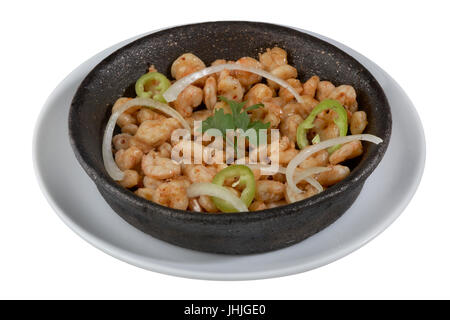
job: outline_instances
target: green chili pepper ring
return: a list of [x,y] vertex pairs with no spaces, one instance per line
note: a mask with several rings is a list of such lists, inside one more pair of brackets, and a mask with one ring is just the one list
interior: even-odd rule
[[[239,177],[239,186],[245,186],[244,190],[241,193],[241,200],[245,203],[247,207],[250,205],[254,198],[256,190],[256,184],[253,172],[250,168],[244,165],[231,165],[216,174],[212,181],[213,183],[222,186],[227,178],[235,178]],[[217,208],[223,212],[236,212],[236,209],[227,202],[223,200],[218,198],[212,197],[212,199]]]
[[[306,135],[308,129],[314,128],[314,121],[317,115],[321,113],[322,111],[330,109],[335,111],[338,115],[336,119],[334,119],[335,124],[338,126],[339,130],[340,136],[346,136],[348,128],[347,111],[339,102],[335,100],[328,99],[322,101],[315,107],[304,121],[298,126],[297,131],[297,143],[300,149],[302,149],[309,145],[309,142]],[[337,145],[328,149],[329,153],[331,153],[338,149],[341,145]]]
[[[164,99],[162,94],[169,88],[171,84],[169,80],[162,74],[158,72],[149,72],[140,77],[137,81],[135,85],[135,90],[138,97],[147,98],[151,98],[160,102],[166,103],[165,99]],[[150,91],[145,91],[145,85],[151,81],[154,81],[158,83],[149,90]]]

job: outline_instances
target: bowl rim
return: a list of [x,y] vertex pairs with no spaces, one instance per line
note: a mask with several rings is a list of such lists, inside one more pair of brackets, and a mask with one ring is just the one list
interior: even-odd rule
[[[68,121],[70,143],[77,160],[88,175],[94,182],[99,189],[106,190],[114,197],[137,207],[143,215],[151,211],[178,220],[215,224],[227,224],[235,222],[248,222],[264,220],[276,217],[280,214],[287,216],[294,214],[301,214],[302,210],[324,203],[337,197],[344,193],[360,187],[378,165],[387,150],[391,134],[392,124],[390,105],[380,84],[368,69],[352,56],[329,42],[304,32],[293,27],[265,22],[237,20],[226,20],[222,21],[212,21],[187,24],[160,29],[143,35],[114,51],[94,67],[90,71],[80,84],[71,102]],[[158,204],[140,197],[120,185],[104,172],[98,170],[86,160],[80,151],[77,141],[74,137],[75,126],[74,113],[76,101],[82,87],[88,82],[97,69],[107,65],[111,59],[120,54],[122,50],[133,46],[140,42],[147,41],[147,38],[167,32],[193,26],[216,24],[237,24],[247,24],[255,26],[259,25],[297,33],[304,37],[323,43],[351,59],[353,67],[363,69],[367,74],[384,103],[387,113],[388,122],[382,136],[383,142],[376,146],[377,150],[373,157],[362,160],[361,165],[351,171],[345,179],[321,192],[307,199],[278,207],[251,212],[217,213],[207,213],[175,209]]]

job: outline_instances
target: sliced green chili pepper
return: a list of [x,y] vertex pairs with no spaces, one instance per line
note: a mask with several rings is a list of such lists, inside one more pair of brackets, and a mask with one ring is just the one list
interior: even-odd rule
[[[346,136],[348,128],[347,117],[347,111],[339,102],[335,100],[328,99],[321,102],[314,108],[306,119],[298,126],[297,131],[297,144],[301,150],[309,144],[306,134],[308,129],[314,128],[314,121],[317,115],[321,113],[322,111],[330,109],[335,111],[337,114],[337,118],[333,120],[338,127],[340,136]],[[329,153],[331,153],[338,149],[341,145],[337,145],[328,149]]]
[[169,88],[171,84],[169,80],[162,74],[158,72],[149,72],[140,77],[137,81],[135,85],[135,90],[138,97],[151,98],[157,101],[161,102],[166,103],[165,99],[164,99],[162,94]]
[[[235,178],[239,177],[238,186],[245,186],[244,190],[241,193],[241,199],[248,207],[254,199],[256,188],[256,184],[253,172],[250,168],[244,165],[231,165],[216,174],[212,181],[215,184],[222,186],[227,178]],[[218,198],[212,197],[212,199],[217,208],[224,212],[234,212],[237,210],[227,202],[223,200]]]
[[312,144],[316,144],[320,143],[320,135],[318,134],[316,134],[312,140],[312,142],[311,140]]

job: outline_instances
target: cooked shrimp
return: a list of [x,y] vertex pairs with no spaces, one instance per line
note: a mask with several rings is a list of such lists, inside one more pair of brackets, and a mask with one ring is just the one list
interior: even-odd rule
[[145,188],[154,189],[156,189],[159,185],[163,183],[163,181],[149,176],[144,176],[143,180],[143,184]]
[[139,184],[140,180],[140,176],[138,172],[134,170],[125,170],[126,171],[123,171],[124,175],[123,179],[120,181],[119,180],[120,185],[121,185],[126,188],[132,188]]
[[311,133],[312,135],[313,136],[314,136],[322,131],[326,128],[329,123],[329,122],[322,119],[318,117],[314,120],[314,126]]
[[327,124],[327,125],[334,122],[334,120],[338,117],[337,113],[333,110],[327,109],[329,110],[325,110],[319,114],[318,114],[317,118],[320,119],[324,120]]
[[301,119],[306,119],[312,110],[319,102],[313,98],[309,96],[302,96],[303,100],[301,103],[295,102],[291,102],[287,104],[283,107],[283,117],[288,117],[294,114],[298,114],[303,118]]
[[215,61],[211,63],[211,66],[222,65],[220,64],[225,64],[228,62],[224,59],[216,59]]
[[203,97],[205,105],[208,109],[212,109],[216,103],[217,101],[217,85],[216,78],[212,76],[211,76],[209,77],[208,77],[205,83],[203,90]]
[[177,181],[181,183],[186,188],[187,188],[191,185],[191,181],[185,176],[177,176],[171,179],[166,180],[169,181]]
[[214,177],[216,173],[215,169],[211,167],[207,167],[203,165],[185,165],[183,168],[183,174],[187,176],[192,183],[207,182],[211,182]]
[[295,148],[295,146],[294,144],[290,142],[289,138],[285,136],[282,136],[279,141],[279,149],[280,151],[284,151],[290,148]]
[[312,76],[311,78],[306,81],[303,85],[303,95],[307,95],[313,97],[316,95],[316,91],[318,87],[319,81],[320,83],[320,78],[317,76]]
[[255,199],[266,202],[271,202],[278,201],[283,199],[285,186],[284,184],[277,181],[269,180],[261,180],[256,182],[256,190]]
[[273,96],[273,92],[267,85],[260,83],[254,85],[247,93],[244,98],[247,102],[246,107],[256,104],[260,103],[265,100],[269,99]]
[[223,96],[228,99],[240,102],[242,99],[244,94],[244,90],[242,87],[241,83],[235,78],[231,76],[226,76],[218,81],[217,89],[219,95]]
[[219,82],[223,79],[229,76],[231,76],[231,70],[225,69],[223,70],[218,73],[216,73],[217,77],[217,82]]
[[[271,70],[271,74],[281,79],[286,80],[292,78],[297,78],[298,73],[296,68],[292,66],[285,64],[287,65],[281,65]],[[269,86],[275,89],[279,88],[278,84],[270,80],[268,80],[268,82]]]
[[340,165],[331,165],[331,170],[323,172],[317,175],[316,179],[322,186],[327,187],[335,184],[339,182],[345,178],[350,174],[350,170],[348,167]]
[[318,133],[320,137],[320,141],[324,141],[330,139],[339,137],[340,133],[338,126],[333,122],[331,122],[327,127],[320,131]]
[[322,166],[326,166],[328,163],[329,159],[329,155],[327,150],[321,150],[321,151],[314,153],[299,165],[299,168],[304,169],[312,167]]
[[[183,140],[179,140],[173,139],[175,140],[171,141],[172,145],[171,155],[172,159],[177,161],[181,161],[182,169],[183,171],[184,165],[188,166],[190,165],[183,162],[191,163],[195,156],[197,151],[201,152],[202,145],[198,142]],[[200,159],[203,160],[203,158]]]
[[337,164],[349,159],[351,159],[359,156],[363,153],[363,149],[361,141],[357,140],[345,144],[343,145],[337,150],[329,157],[329,160],[331,164]]
[[302,101],[300,104],[300,114],[304,120],[319,102],[317,100],[310,96],[306,95],[307,96],[302,96]]
[[300,201],[312,196],[318,193],[317,189],[308,184],[303,187],[303,191],[302,193],[298,193],[294,191],[286,184],[284,196],[288,203],[291,203]]
[[[124,97],[117,99],[112,108],[111,112],[113,113],[115,112],[127,102],[131,100],[132,100],[132,98]],[[132,107],[126,110],[125,113],[129,114],[133,114],[135,112],[141,107],[137,106],[134,106],[136,107]]]
[[180,127],[180,123],[176,119],[172,118],[167,118],[163,120],[147,120],[142,123],[139,127],[134,137],[134,138],[138,140],[149,147],[158,147],[169,139],[171,135],[174,130]]
[[[211,63],[211,66],[222,65],[220,64],[225,64],[228,62],[224,59],[219,59],[215,60],[215,61]],[[215,80],[219,79],[219,77],[221,73],[221,72],[219,72],[212,75],[217,79]],[[226,73],[226,75],[228,75],[230,74],[229,70],[223,70],[222,72],[225,71]]]
[[287,117],[281,120],[280,129],[282,135],[288,137],[290,141],[295,142],[296,142],[297,138],[296,139],[297,129],[299,125],[303,120],[301,116],[297,114],[293,114],[293,115]]
[[[238,79],[238,80],[244,88],[248,88],[252,85],[261,81],[262,77],[258,75],[253,73],[242,71],[237,70],[233,72],[232,71],[232,75]],[[253,58],[249,57],[244,57],[237,60],[235,63],[246,67],[250,67],[258,69],[263,69],[263,65],[260,62]]]
[[275,103],[279,108],[281,108],[286,104],[285,100],[281,97],[275,97],[277,96],[273,97],[266,100],[273,102],[271,103]]
[[173,181],[167,182],[161,184],[155,191],[153,197],[153,201],[161,205],[176,209],[182,210],[186,210],[189,204],[189,199],[187,195],[186,189],[184,185],[181,181]]
[[277,128],[281,120],[282,111],[281,107],[277,104],[272,102],[273,101],[268,100],[263,102],[264,106],[263,110],[266,112],[264,119],[263,117],[263,122],[265,123],[270,122],[270,127],[273,128]]
[[166,118],[166,117],[154,111],[149,108],[142,108],[137,112],[136,117],[137,121],[139,125],[143,123],[144,121],[149,120],[161,120]]
[[190,74],[198,71],[206,67],[203,61],[192,53],[185,53],[176,59],[173,63],[171,67],[171,71],[172,77],[178,80]]
[[192,113],[194,108],[198,107],[202,103],[203,97],[203,90],[193,85],[190,85],[184,89],[178,96],[174,104],[175,109],[184,117],[189,117]]
[[124,150],[129,148],[129,142],[132,137],[130,134],[129,134],[121,133],[123,134],[118,134],[113,137],[112,142],[115,150],[117,151],[123,149],[125,149]]
[[147,144],[134,136],[130,138],[129,142],[129,146],[133,146],[138,148],[139,149],[145,154],[153,150],[153,147]]
[[301,116],[302,113],[306,113],[307,112],[302,110],[302,106],[300,103],[294,102],[292,102],[287,104],[281,109],[283,110],[282,115],[283,119],[285,119],[292,116],[296,114]]
[[255,211],[267,209],[266,208],[265,202],[257,200],[259,201],[255,201],[249,206],[249,210],[251,211]]
[[350,130],[352,134],[359,134],[363,133],[368,123],[366,113],[363,111],[358,111],[354,113],[353,112],[351,119],[350,126]]
[[154,192],[155,194],[155,189],[149,188],[138,188],[135,192],[135,194],[147,200],[152,201],[153,197]]
[[194,127],[195,124],[194,121],[203,121],[207,119],[209,117],[213,115],[213,110],[200,110],[192,113],[191,117],[187,118],[185,118],[186,121],[190,126],[192,130],[196,129]]
[[[295,143],[289,140],[290,139],[286,136],[281,137],[281,138],[279,142],[278,163],[281,165],[285,165],[295,157],[299,152],[295,147]],[[274,154],[270,154],[270,157],[271,161],[275,161]],[[276,181],[275,177],[274,175],[274,178]]]
[[116,152],[115,157],[115,161],[118,167],[122,170],[131,169],[137,167],[140,163],[143,156],[143,153],[139,148],[132,146],[127,149],[122,149]]
[[[287,89],[283,87],[281,87],[278,94],[284,101],[286,103],[290,102],[290,101],[294,100],[294,95]],[[302,94],[303,90],[304,90],[300,80],[296,79],[287,79],[286,81],[298,94]]]
[[287,64],[287,52],[279,47],[275,47],[271,49],[267,49],[265,53],[259,54],[259,60],[262,64],[265,70],[271,71],[272,70],[279,66]]
[[214,110],[216,110],[223,109],[225,114],[231,114],[231,109],[229,105],[226,102],[222,101],[218,101],[214,106]]
[[137,122],[137,120],[135,116],[131,114],[127,113],[121,113],[117,120],[117,125],[121,128],[122,128],[127,125],[132,124],[136,124]]
[[201,110],[193,112],[192,116],[194,120],[205,120],[212,115],[213,115],[213,111],[211,110]]
[[181,174],[181,168],[179,164],[168,158],[161,158],[158,154],[154,153],[149,153],[142,158],[142,169],[145,175],[157,179],[166,179],[174,177]]
[[138,128],[138,126],[136,124],[130,123],[125,125],[121,128],[121,132],[124,133],[128,134],[133,135],[137,132]]
[[162,144],[157,148],[157,149],[160,156],[164,158],[170,158],[171,154],[172,147],[170,143],[166,142]]
[[316,94],[316,98],[320,101],[327,99],[328,97],[335,88],[335,87],[331,82],[327,81],[320,81],[318,85],[317,86]]
[[318,101],[308,96],[302,96],[303,98],[303,102],[301,103],[295,102],[291,102],[287,104],[283,107],[283,118],[289,117],[295,114],[296,114],[300,115],[302,119],[305,119],[309,114],[314,107],[314,106],[318,104]]
[[357,107],[358,107],[356,99],[356,92],[354,88],[352,86],[348,85],[342,85],[337,87],[329,94],[328,98],[331,99],[337,100],[343,105],[348,108],[348,110],[352,113],[357,111]]
[[287,165],[299,152],[300,151],[294,148],[296,147],[292,148],[282,151],[279,152],[279,164],[285,166],[283,165]]

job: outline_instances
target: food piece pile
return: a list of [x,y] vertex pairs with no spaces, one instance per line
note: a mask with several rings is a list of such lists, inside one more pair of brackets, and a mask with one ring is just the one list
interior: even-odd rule
[[[112,108],[112,115],[105,132],[103,154],[107,172],[124,187],[132,190],[136,195],[170,208],[211,213],[260,210],[277,207],[308,198],[339,182],[349,175],[350,169],[345,162],[364,153],[361,139],[379,143],[381,139],[363,133],[368,123],[366,112],[359,111],[355,89],[349,85],[337,85],[313,75],[303,84],[298,78],[298,70],[288,63],[286,50],[275,47],[259,54],[259,58],[243,57],[235,61],[215,60],[208,69],[202,60],[192,53],[185,53],[174,61],[171,68],[172,81],[162,74],[153,65],[136,83],[137,99],[123,97],[118,99]],[[195,120],[203,122],[202,133],[209,129],[217,129],[225,134],[225,129],[268,129],[270,137],[271,130],[278,129],[280,134],[277,172],[266,173],[263,165],[246,165],[251,149],[271,146],[247,143],[244,164],[208,163],[195,164],[179,163],[172,159],[172,149],[185,142],[171,139],[173,131],[183,128],[189,129],[193,137]],[[196,141],[192,139],[187,147],[192,149],[193,156]],[[120,128],[120,133],[113,136],[115,124]],[[274,160],[269,152],[267,162]],[[323,145],[328,139],[330,146]]]

